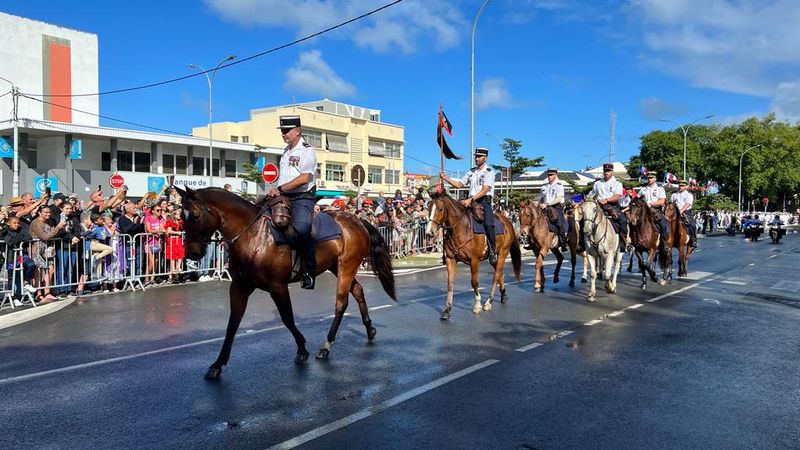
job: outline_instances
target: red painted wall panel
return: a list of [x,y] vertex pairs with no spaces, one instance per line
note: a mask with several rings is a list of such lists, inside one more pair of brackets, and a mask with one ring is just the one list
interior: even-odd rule
[[[56,43],[50,43],[50,95],[67,95],[71,94],[71,51],[70,46]],[[55,96],[45,100],[50,102],[51,114],[50,113],[51,120],[72,123],[72,103],[72,97],[61,97]]]

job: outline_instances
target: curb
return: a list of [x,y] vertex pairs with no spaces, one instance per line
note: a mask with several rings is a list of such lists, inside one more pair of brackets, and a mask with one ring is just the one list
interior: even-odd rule
[[43,317],[56,312],[72,304],[76,303],[77,298],[73,297],[67,299],[46,304],[17,311],[0,316],[0,329],[4,329]]

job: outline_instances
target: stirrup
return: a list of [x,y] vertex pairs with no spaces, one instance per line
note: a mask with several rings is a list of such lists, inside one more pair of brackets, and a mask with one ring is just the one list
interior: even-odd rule
[[493,266],[497,264],[498,260],[498,259],[497,255],[495,251],[490,250],[489,252],[488,259],[489,263]]
[[315,277],[314,277],[307,273],[306,273],[302,275],[301,280],[301,287],[302,289],[306,289],[313,290],[315,287]]

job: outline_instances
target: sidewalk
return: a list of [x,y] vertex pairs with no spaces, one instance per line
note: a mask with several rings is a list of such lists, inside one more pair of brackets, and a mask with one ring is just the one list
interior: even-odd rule
[[16,307],[15,309],[5,308],[0,312],[0,329],[4,329],[42,317],[58,311],[76,302],[77,297],[70,297],[66,299],[57,301],[34,307],[27,306]]

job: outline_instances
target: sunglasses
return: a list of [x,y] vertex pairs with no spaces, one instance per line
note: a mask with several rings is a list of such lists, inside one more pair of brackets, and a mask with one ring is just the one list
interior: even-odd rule
[[163,211],[159,208],[160,209],[153,209],[154,212],[159,212]]

